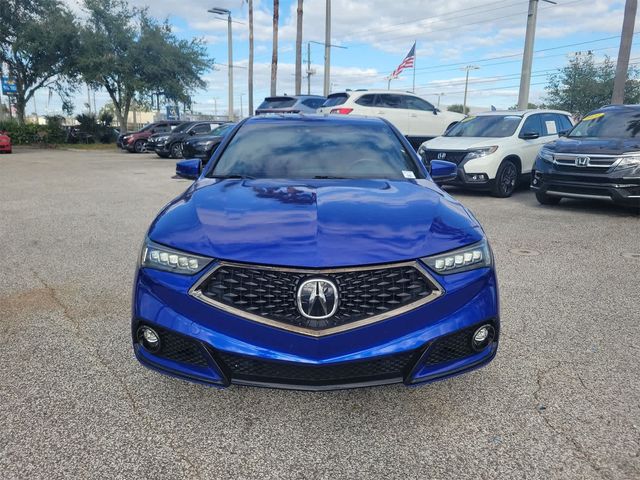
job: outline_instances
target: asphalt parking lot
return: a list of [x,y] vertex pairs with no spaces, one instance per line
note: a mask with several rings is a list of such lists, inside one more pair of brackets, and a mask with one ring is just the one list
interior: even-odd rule
[[131,285],[139,248],[148,224],[165,203],[188,186],[188,181],[172,178],[176,161],[122,153],[16,149],[13,155],[0,156],[0,454],[1,478],[257,478],[600,479],[640,479],[640,217],[635,212],[597,203],[564,200],[558,207],[539,207],[532,193],[522,189],[509,199],[451,191],[480,217],[494,248],[501,288],[502,338],[497,358],[485,369],[420,388],[393,386],[321,393],[297,392],[240,387],[218,390],[162,376],[139,365],[132,354],[129,329]]

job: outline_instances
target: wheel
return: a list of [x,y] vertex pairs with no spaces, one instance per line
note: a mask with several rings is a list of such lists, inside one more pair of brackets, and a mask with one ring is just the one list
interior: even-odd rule
[[134,152],[137,153],[144,153],[146,150],[146,141],[144,140],[136,140],[134,144]]
[[561,197],[550,196],[538,191],[535,194],[537,200],[540,204],[545,205],[556,205],[560,203]]
[[156,152],[157,155],[162,158],[168,158],[169,156],[168,154]]
[[511,160],[504,160],[500,166],[497,172],[492,192],[494,196],[501,198],[510,197],[515,189],[518,182],[519,174],[519,170],[516,164]]
[[172,145],[170,149],[172,159],[173,158],[182,158],[182,144],[181,142],[177,142]]

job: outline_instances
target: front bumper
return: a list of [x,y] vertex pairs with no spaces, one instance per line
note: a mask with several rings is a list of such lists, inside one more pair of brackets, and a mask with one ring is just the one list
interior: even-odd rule
[[559,171],[552,166],[538,159],[531,176],[531,189],[538,192],[551,196],[581,199],[602,200],[629,206],[640,206],[640,177],[625,177],[617,172],[587,173]]
[[9,153],[13,152],[12,151],[12,146],[9,142],[9,144],[0,144],[0,152]]
[[[311,337],[247,320],[206,304],[187,294],[198,278],[143,268],[138,271],[134,288],[132,316],[132,335],[135,355],[143,365],[170,375],[219,387],[238,384],[313,390],[349,388],[392,383],[415,385],[454,375],[477,368],[491,361],[497,352],[499,331],[498,289],[494,271],[488,268],[435,278],[447,292],[442,297],[408,312],[359,328],[321,337]],[[136,339],[140,325],[147,325],[157,330],[170,348],[153,354]],[[481,352],[470,349],[470,337],[478,326],[489,323],[495,328],[495,338]]]
[[183,157],[188,159],[191,158],[197,158],[201,160],[205,163],[208,161],[211,155],[210,152],[212,146],[192,145],[188,143],[183,143]]

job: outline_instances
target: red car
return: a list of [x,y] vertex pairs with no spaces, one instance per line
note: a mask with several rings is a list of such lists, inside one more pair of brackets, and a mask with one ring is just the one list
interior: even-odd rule
[[12,148],[11,139],[9,135],[4,131],[0,131],[0,152],[5,153],[12,153]]

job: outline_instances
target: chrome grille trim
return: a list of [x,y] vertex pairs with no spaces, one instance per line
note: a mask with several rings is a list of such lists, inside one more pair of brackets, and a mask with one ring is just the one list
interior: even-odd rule
[[[557,153],[556,153],[553,153],[553,163],[556,165],[568,167],[574,167],[578,170],[586,167],[608,169],[617,164],[620,160],[620,155],[590,154]],[[583,166],[576,166],[576,157],[588,157],[590,162]]]
[[[195,284],[189,290],[189,295],[209,305],[236,316],[280,329],[317,338],[350,330],[385,320],[389,318],[403,314],[429,303],[445,294],[445,290],[433,277],[424,266],[417,261],[412,261],[390,264],[364,266],[360,267],[347,267],[324,269],[314,269],[266,266],[221,261],[205,271]],[[384,313],[342,325],[319,330],[311,329],[289,324],[254,314],[214,300],[203,294],[200,288],[216,270],[225,266],[228,266],[276,271],[304,273],[310,275],[318,275],[335,273],[387,269],[409,266],[413,267],[429,281],[434,287],[430,294],[419,300]]]

